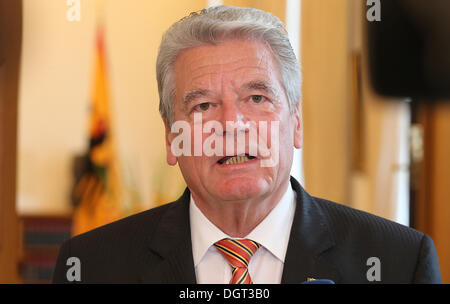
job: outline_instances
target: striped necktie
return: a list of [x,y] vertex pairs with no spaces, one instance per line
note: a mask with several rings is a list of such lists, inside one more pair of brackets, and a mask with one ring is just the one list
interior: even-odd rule
[[248,266],[251,258],[261,245],[251,240],[246,239],[238,240],[230,239],[226,238],[219,241],[213,244],[226,259],[232,268],[232,277],[229,284],[252,284],[252,280],[248,271]]

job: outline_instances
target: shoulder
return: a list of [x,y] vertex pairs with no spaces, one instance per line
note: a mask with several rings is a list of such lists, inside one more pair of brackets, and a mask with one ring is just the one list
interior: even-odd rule
[[315,197],[312,198],[322,211],[336,239],[344,239],[350,235],[361,236],[370,236],[370,239],[374,240],[378,239],[383,240],[392,240],[394,239],[403,243],[417,244],[424,237],[423,233],[414,229],[385,218],[363,211],[327,200]]
[[365,274],[375,259],[381,264],[381,283],[440,283],[441,279],[438,260],[433,241],[428,235],[414,229],[384,218],[359,210],[323,199],[313,197],[313,202],[321,210],[336,246],[337,265],[347,265],[340,269],[343,276],[352,279],[348,281],[361,281],[361,274]]
[[174,202],[139,213],[100,227],[85,233],[75,236],[63,243],[60,248],[56,265],[53,277],[53,282],[58,283],[67,283],[66,272],[68,268],[67,263],[68,259],[74,257],[80,261],[81,265],[82,282],[136,282],[138,277],[140,261],[148,260],[152,258],[149,254],[147,247],[157,228],[159,223],[166,213],[180,202]]
[[75,236],[69,240],[71,242],[72,246],[77,245],[83,246],[87,245],[120,241],[130,240],[130,236],[137,236],[144,233],[147,236],[151,235],[154,230],[163,216],[175,203],[170,203],[147,210],[124,218],[97,228],[82,234]]
[[301,212],[305,213],[306,217],[314,217],[313,221],[319,221],[326,225],[334,241],[338,243],[350,240],[356,241],[357,240],[362,242],[356,244],[371,242],[373,244],[378,242],[382,243],[396,241],[417,246],[426,235],[414,229],[379,216],[331,201],[324,199],[312,196],[292,177],[291,182],[293,189],[297,195],[297,201],[302,204]]

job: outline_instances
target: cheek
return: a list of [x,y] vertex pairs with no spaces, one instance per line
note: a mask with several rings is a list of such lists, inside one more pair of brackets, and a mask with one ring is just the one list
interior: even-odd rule
[[[275,129],[278,128],[278,132],[274,133],[273,139],[278,141],[281,154],[285,150],[293,146],[294,122],[291,115],[285,113],[285,115],[280,115],[275,119],[270,122],[269,125],[273,124]],[[270,127],[268,130],[268,136],[270,136]],[[278,126],[275,126],[274,122],[278,122]],[[268,140],[271,141],[272,137]]]
[[178,162],[180,170],[183,176],[188,183],[195,183],[199,181],[201,174],[202,176],[202,171],[201,169],[202,167],[198,157],[188,156],[181,156],[183,157],[179,157]]
[[279,135],[277,138],[278,142],[279,156],[279,160],[280,164],[288,164],[291,160],[293,156],[294,146],[294,133],[295,125],[294,121],[291,116],[290,116],[280,121],[279,126]]

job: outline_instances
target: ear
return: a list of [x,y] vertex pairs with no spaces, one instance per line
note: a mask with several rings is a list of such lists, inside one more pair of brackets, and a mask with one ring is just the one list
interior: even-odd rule
[[295,112],[293,113],[294,125],[294,147],[300,150],[303,146],[303,126],[301,106],[301,102],[299,101],[296,106],[295,108]]
[[175,166],[177,163],[177,158],[172,152],[171,147],[172,141],[174,137],[174,134],[172,134],[171,129],[167,122],[168,121],[164,121],[165,129],[166,153],[167,163],[171,166]]

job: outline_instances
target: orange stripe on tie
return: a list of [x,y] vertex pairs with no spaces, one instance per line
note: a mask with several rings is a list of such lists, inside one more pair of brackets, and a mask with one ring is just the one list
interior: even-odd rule
[[229,284],[252,284],[252,280],[248,271],[248,266],[251,258],[259,248],[260,244],[248,239],[237,240],[229,239],[223,239],[213,244],[229,263],[232,269],[232,277]]

